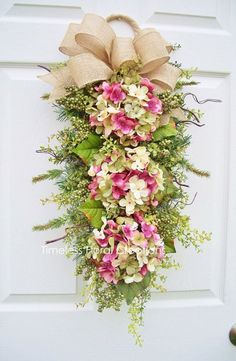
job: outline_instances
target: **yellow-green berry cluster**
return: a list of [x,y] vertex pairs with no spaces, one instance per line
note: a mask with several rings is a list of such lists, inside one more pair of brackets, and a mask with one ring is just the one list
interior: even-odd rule
[[64,106],[65,108],[70,110],[73,109],[77,110],[81,112],[86,110],[87,106],[89,106],[89,105],[93,99],[88,92],[83,89],[79,89],[79,88],[75,86],[73,86],[66,88],[66,90],[67,94],[63,97],[57,100],[57,104],[61,106]]
[[171,110],[176,108],[183,107],[184,104],[183,93],[173,93],[169,91],[168,91],[161,93],[158,95],[163,104],[163,111],[166,113],[170,112]]

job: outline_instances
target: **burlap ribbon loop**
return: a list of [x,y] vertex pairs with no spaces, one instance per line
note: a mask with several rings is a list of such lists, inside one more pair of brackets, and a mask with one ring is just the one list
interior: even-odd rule
[[130,38],[120,37],[116,37],[113,41],[112,51],[111,60],[111,64],[113,69],[117,69],[123,64],[127,62],[138,60],[137,55],[133,44],[133,40]]
[[170,57],[166,47],[166,45],[159,33],[154,29],[143,29],[138,33],[134,39],[134,45],[137,53],[141,59],[143,67],[140,73],[142,74],[152,71],[168,61]]
[[[173,89],[175,85],[180,73],[179,69],[167,63],[169,59],[169,52],[173,49],[162,37],[156,30],[152,28],[140,29],[137,23],[131,18],[124,15],[111,15],[106,19],[94,14],[86,14],[80,24],[71,23],[68,28],[63,40],[59,48],[60,51],[70,57],[65,68],[54,71],[40,78],[54,86],[54,89],[50,96],[50,100],[54,101],[66,93],[66,86],[74,84],[81,88],[96,81],[108,80],[116,69],[127,62],[132,62],[140,59],[142,64],[141,75],[147,77],[154,82],[159,85],[160,89]],[[114,20],[124,21],[130,25],[134,32],[134,39],[121,37],[117,37],[109,23]]]
[[[111,64],[113,69],[118,69],[121,65],[126,63],[127,62],[137,61],[138,57],[136,51],[134,47],[133,40],[132,38],[124,37],[115,37],[114,41],[113,39],[111,58]],[[135,20],[127,16],[120,14],[113,14],[115,15],[111,15],[106,18],[107,23],[109,23],[116,20],[126,22],[132,29],[135,35],[141,31],[140,27],[139,26]]]
[[[110,78],[113,72],[102,60],[100,60],[90,53],[85,53],[76,56],[69,59],[68,65],[70,72],[73,76],[74,81],[79,88],[83,87],[86,84],[95,82]],[[89,73],[80,70],[87,69],[89,63]]]
[[60,52],[61,52],[66,55],[70,56],[74,56],[79,54],[85,52],[85,49],[79,46],[75,39],[76,34],[78,33],[80,29],[80,25],[75,23],[74,23],[69,24],[69,25],[65,35],[59,47]]
[[81,23],[79,32],[75,35],[75,39],[78,44],[91,52],[100,59],[105,62],[109,64],[110,56],[111,52],[112,42],[116,35],[112,28],[109,25],[104,18],[94,14],[86,14],[83,19],[82,23]]
[[150,72],[149,73],[144,75],[144,76],[148,77],[151,81],[159,85],[161,89],[166,90],[173,90],[176,84],[177,79],[180,75],[181,71],[180,69],[176,67],[166,63]]

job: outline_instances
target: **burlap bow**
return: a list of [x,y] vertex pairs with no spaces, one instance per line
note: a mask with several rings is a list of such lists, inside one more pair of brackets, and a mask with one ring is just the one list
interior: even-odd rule
[[[132,19],[123,15],[111,15],[106,19],[94,14],[86,14],[80,24],[71,23],[59,48],[60,51],[70,57],[66,66],[58,70],[52,71],[45,75],[40,76],[41,79],[54,86],[54,88],[50,95],[49,101],[53,101],[65,95],[66,91],[65,88],[74,84],[80,88],[96,81],[108,80],[111,76],[114,70],[118,68],[126,62],[135,61],[139,58],[142,64],[141,75],[148,78],[159,86],[162,90],[173,89],[180,74],[180,70],[178,68],[168,64],[169,54],[172,48],[155,29],[151,28],[140,29],[137,23]],[[117,37],[109,23],[114,20],[122,20],[128,23],[133,29],[135,34],[133,39],[124,37]]]

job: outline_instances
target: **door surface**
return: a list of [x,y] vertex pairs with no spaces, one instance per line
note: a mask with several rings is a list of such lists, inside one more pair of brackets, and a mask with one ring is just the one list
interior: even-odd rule
[[[236,1],[226,0],[148,0],[142,1],[100,0],[26,0],[22,1],[0,0],[0,46],[0,112],[1,136],[0,148],[1,166],[0,287],[0,361],[59,361],[78,360],[82,361],[103,360],[122,361],[157,359],[165,361],[236,361],[236,347],[230,344],[228,337],[229,330],[236,321],[236,237],[235,218],[236,202],[235,179],[236,174],[235,123],[235,86]],[[114,13],[122,13],[132,16],[144,27],[156,27],[170,43],[179,43],[183,46],[175,55],[176,60],[181,61],[184,67],[198,67],[196,78],[200,82],[193,90],[201,98],[218,98],[222,100],[221,104],[209,103],[200,106],[206,114],[204,119],[205,127],[201,129],[191,128],[193,140],[189,155],[196,165],[211,172],[211,179],[204,180],[191,177],[191,194],[199,192],[195,202],[189,211],[194,225],[213,232],[212,241],[205,245],[202,253],[197,254],[191,249],[186,250],[177,245],[178,251],[175,259],[183,265],[179,271],[170,271],[166,285],[168,292],[164,294],[154,293],[145,313],[144,345],[141,349],[133,345],[133,339],[126,333],[127,317],[125,307],[121,313],[109,312],[98,314],[95,305],[91,304],[81,311],[76,310],[75,305],[82,284],[74,278],[74,264],[63,255],[63,244],[58,243],[50,247],[44,247],[44,241],[60,235],[60,232],[31,233],[32,225],[52,219],[56,211],[53,206],[41,206],[39,199],[53,192],[53,186],[45,183],[33,187],[30,178],[48,168],[47,158],[34,152],[59,127],[55,115],[49,105],[39,97],[50,88],[35,77],[43,71],[36,64],[45,64],[63,60],[57,49],[69,22],[79,22],[85,12],[93,12],[104,16]],[[127,35],[130,30],[125,26],[113,23],[118,32]]]

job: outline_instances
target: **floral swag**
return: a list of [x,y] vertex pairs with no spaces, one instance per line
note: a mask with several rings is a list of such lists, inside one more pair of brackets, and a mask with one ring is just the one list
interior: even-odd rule
[[[187,131],[188,125],[204,126],[200,123],[201,111],[186,107],[186,97],[191,96],[196,102],[201,103],[194,94],[183,91],[183,87],[198,84],[191,79],[192,71],[181,69],[179,63],[170,63],[170,53],[180,47],[168,44],[154,28],[141,29],[133,19],[123,15],[112,15],[106,19],[93,14],[87,14],[80,24],[70,24],[59,50],[70,57],[68,61],[51,66],[47,74],[39,77],[53,86],[52,92],[42,97],[53,103],[59,119],[67,122],[65,127],[49,138],[49,144],[36,152],[50,154],[49,159],[56,167],[32,179],[34,183],[46,179],[55,180],[59,192],[41,202],[55,202],[59,208],[67,209],[63,215],[42,225],[35,226],[33,230],[44,230],[65,227],[65,235],[48,243],[63,239],[70,255],[76,258],[76,274],[83,276],[85,283],[83,291],[84,304],[95,298],[100,312],[109,307],[119,311],[124,300],[129,307],[130,322],[129,331],[135,338],[137,344],[143,343],[138,328],[143,322],[143,311],[145,304],[150,298],[152,289],[164,291],[165,271],[171,267],[178,268],[178,264],[173,257],[176,241],[185,247],[194,246],[198,252],[202,243],[210,238],[210,234],[190,228],[190,218],[182,213],[183,208],[190,203],[186,191],[187,171],[200,176],[208,176],[208,172],[200,170],[191,163],[186,154],[191,138]],[[126,21],[134,30],[134,39],[117,37],[109,23],[114,20]]]

